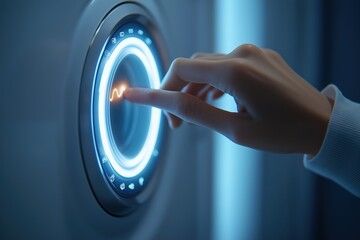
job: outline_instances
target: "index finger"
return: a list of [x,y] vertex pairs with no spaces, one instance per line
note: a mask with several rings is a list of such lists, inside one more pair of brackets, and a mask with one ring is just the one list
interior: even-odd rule
[[137,88],[128,88],[124,93],[125,98],[133,102],[153,106],[167,111],[175,115],[188,122],[208,127],[227,136],[231,135],[231,126],[234,120],[233,113],[222,110],[208,104],[189,94],[175,91],[170,91],[153,89]]

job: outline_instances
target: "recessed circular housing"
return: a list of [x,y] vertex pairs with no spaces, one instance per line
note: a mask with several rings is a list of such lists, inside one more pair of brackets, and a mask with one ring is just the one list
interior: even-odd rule
[[81,138],[84,162],[93,191],[101,206],[108,212],[114,215],[123,215],[134,209],[146,200],[153,190],[156,182],[156,176],[160,147],[160,138],[162,134],[161,117],[161,111],[155,108],[132,103],[123,98],[123,92],[126,87],[159,88],[161,80],[163,55],[159,36],[147,12],[137,5],[127,3],[119,6],[107,15],[96,32],[88,53],[84,70],[80,102],[80,120]]

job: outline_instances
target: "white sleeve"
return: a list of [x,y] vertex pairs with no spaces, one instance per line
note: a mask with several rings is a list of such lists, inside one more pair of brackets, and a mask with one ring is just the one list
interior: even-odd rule
[[351,101],[343,96],[339,89],[333,85],[329,85],[321,92],[334,100],[334,104],[333,109],[328,126],[325,138],[319,151],[316,156],[304,155],[304,164],[306,168],[320,175],[330,179],[337,183],[358,197],[360,197],[360,104]]

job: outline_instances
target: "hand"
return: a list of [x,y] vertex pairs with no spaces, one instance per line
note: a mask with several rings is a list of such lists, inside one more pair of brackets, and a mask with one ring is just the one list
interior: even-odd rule
[[[250,44],[246,44],[239,47],[229,54],[197,54],[190,59],[178,58],[172,64],[164,79],[162,90],[146,89],[127,89],[124,94],[127,99],[131,101],[164,109],[171,126],[178,127],[184,121],[208,127],[224,135],[236,143],[258,149],[275,152],[288,153],[303,153],[315,155],[320,148],[326,132],[327,126],[332,109],[332,104],[326,97],[314,88],[292,70],[281,57],[278,53],[267,49],[262,49]],[[237,112],[229,112],[215,107],[205,102],[211,98],[218,98],[223,92],[232,96],[237,104]]]

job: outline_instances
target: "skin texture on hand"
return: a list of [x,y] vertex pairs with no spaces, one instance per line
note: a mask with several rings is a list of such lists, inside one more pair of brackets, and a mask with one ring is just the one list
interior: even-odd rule
[[[130,101],[161,108],[167,117],[171,127],[178,127],[184,121],[204,126],[219,132],[238,144],[262,150],[284,153],[302,153],[315,155],[320,148],[324,138],[332,109],[332,103],[323,95],[292,70],[277,52],[272,50],[259,48],[250,44],[240,46],[228,54],[195,54],[191,59],[181,58],[176,59],[172,64],[164,79],[161,90],[150,89],[128,88],[124,93],[125,97]],[[220,97],[225,92],[233,97],[237,105],[237,112],[229,112],[212,106],[208,101]]]

